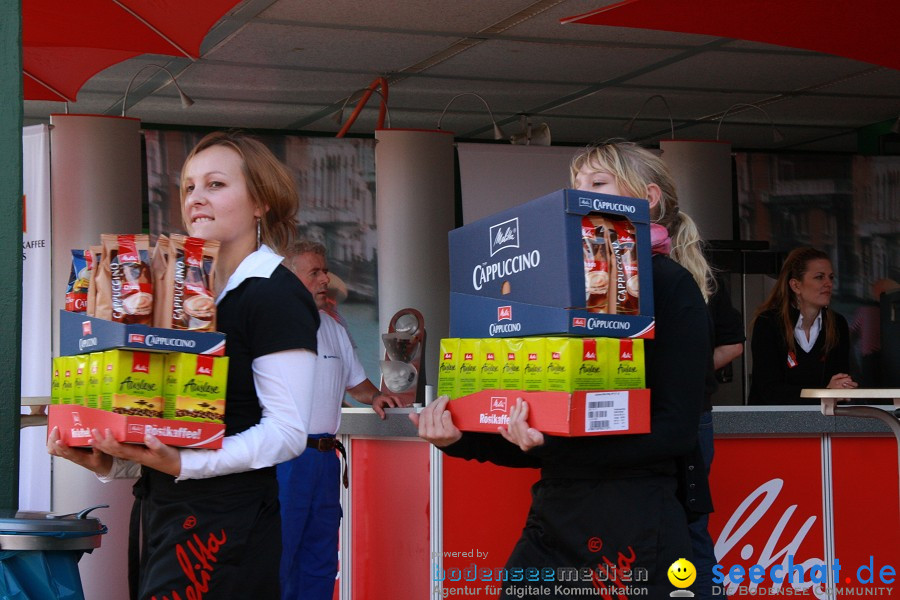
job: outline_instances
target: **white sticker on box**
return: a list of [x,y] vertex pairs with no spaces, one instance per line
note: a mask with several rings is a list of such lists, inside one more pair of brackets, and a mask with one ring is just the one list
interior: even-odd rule
[[629,427],[629,406],[627,390],[614,391],[592,392],[586,394],[585,419],[585,432],[589,433],[609,431],[626,431]]

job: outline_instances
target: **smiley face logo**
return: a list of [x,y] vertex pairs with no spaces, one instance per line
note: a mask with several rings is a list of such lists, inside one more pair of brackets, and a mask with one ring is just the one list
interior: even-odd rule
[[686,588],[693,584],[696,578],[696,570],[693,564],[685,558],[680,558],[670,566],[667,572],[670,583],[677,588]]

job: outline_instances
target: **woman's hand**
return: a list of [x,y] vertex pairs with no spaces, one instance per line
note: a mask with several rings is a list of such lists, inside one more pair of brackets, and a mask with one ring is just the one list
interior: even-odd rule
[[101,433],[98,429],[92,429],[93,438],[91,442],[94,449],[115,457],[136,462],[167,474],[177,477],[180,473],[181,468],[180,453],[176,448],[163,444],[159,439],[151,435],[145,435],[144,445],[120,443],[114,439],[109,429]]
[[544,437],[542,433],[536,429],[529,426],[527,422],[529,411],[528,403],[521,398],[517,398],[515,404],[510,410],[510,418],[507,427],[499,427],[500,434],[508,441],[519,446],[523,451],[527,451],[533,448],[544,444]]
[[853,380],[850,375],[843,373],[836,373],[831,379],[829,383],[826,387],[829,389],[852,389],[858,387],[858,383]]
[[442,396],[426,406],[420,413],[410,412],[409,417],[418,428],[418,436],[440,448],[448,446],[456,442],[462,437],[462,432],[452,423],[452,415],[446,408],[449,401],[449,396]]
[[109,455],[101,451],[95,446],[91,448],[74,448],[67,445],[61,440],[58,427],[54,427],[49,433],[46,445],[48,453],[53,456],[57,456],[71,461],[101,476],[106,476],[112,468],[113,458]]

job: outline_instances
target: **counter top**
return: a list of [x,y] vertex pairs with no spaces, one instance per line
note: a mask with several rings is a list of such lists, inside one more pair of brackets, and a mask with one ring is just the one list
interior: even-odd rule
[[[876,419],[824,416],[819,406],[723,406],[714,408],[713,413],[715,435],[732,436],[785,436],[831,434],[873,434],[892,435],[889,427]],[[373,437],[417,437],[416,429],[408,418],[408,414],[413,408],[386,408],[386,420],[381,420],[371,408],[343,408],[340,434]],[[884,409],[891,407],[882,405],[878,407]]]

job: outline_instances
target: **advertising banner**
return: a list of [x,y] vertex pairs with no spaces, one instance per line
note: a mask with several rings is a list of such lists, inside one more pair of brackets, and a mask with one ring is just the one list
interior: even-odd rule
[[[51,275],[50,152],[49,126],[36,125],[23,128],[23,190],[22,277],[21,397],[41,397],[50,395],[50,368],[52,352],[51,323]],[[30,510],[50,510],[50,458],[45,449],[46,427],[29,427],[21,431],[20,452],[19,507]]]

